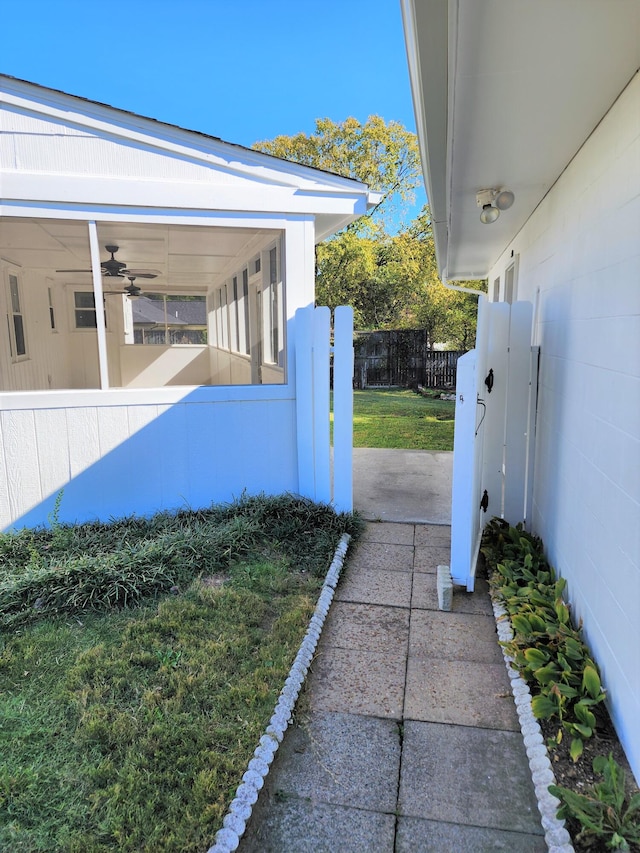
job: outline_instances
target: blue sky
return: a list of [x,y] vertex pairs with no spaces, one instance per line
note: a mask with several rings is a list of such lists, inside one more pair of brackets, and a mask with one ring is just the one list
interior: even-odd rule
[[403,37],[399,0],[205,0],[12,0],[5,0],[1,15],[3,43],[0,59],[0,72],[245,145],[282,134],[313,131],[315,118],[326,117],[338,122],[352,115],[363,122],[373,113],[415,130]]

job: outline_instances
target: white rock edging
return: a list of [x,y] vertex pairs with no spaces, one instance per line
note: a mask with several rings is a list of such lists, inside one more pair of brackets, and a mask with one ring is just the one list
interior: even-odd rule
[[[502,649],[510,681],[533,782],[542,824],[549,853],[574,853],[571,837],[565,827],[565,823],[557,818],[556,813],[561,802],[548,791],[548,786],[556,782],[540,726],[532,711],[531,702],[531,694],[527,683],[511,665],[513,659]],[[492,598],[492,602],[499,641],[506,642],[512,640],[514,635],[507,612],[501,603]]]
[[254,756],[249,762],[248,768],[224,819],[222,829],[217,832],[214,845],[208,849],[208,853],[231,853],[237,849],[255,804],[278,748],[291,719],[294,706],[312,660],[340,576],[351,535],[344,533],[341,538],[324,581],[313,616],[275,707],[272,717],[254,752]]

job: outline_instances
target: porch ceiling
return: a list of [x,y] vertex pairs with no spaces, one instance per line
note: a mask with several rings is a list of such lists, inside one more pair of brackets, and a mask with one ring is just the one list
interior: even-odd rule
[[[236,261],[257,250],[274,232],[241,228],[220,228],[171,225],[119,223],[97,223],[102,261],[110,257],[105,245],[117,245],[120,249],[115,257],[134,269],[154,269],[160,274],[152,282],[146,282],[144,289],[167,293],[205,291],[234,268]],[[30,220],[18,218],[1,218],[0,223],[0,257],[27,269],[39,270],[55,280],[70,284],[91,284],[91,273],[62,273],[55,270],[82,269],[91,270],[87,223],[64,220]],[[122,280],[104,277],[105,289],[121,289]]]
[[[635,0],[535,0],[402,0],[407,47],[421,151],[433,219],[440,270],[448,279],[484,278],[640,66],[640,4]],[[476,199],[478,189],[506,187],[515,193],[515,204],[490,226],[481,224]]]

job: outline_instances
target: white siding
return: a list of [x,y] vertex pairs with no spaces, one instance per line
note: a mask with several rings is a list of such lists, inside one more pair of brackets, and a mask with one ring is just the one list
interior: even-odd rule
[[60,520],[79,521],[131,514],[145,515],[162,508],[201,507],[217,501],[227,501],[247,490],[250,494],[298,491],[294,400],[280,394],[280,399],[191,402],[189,393],[173,405],[96,406],[0,411],[0,530],[13,522],[17,527],[45,524],[58,492],[63,489]]
[[519,256],[517,298],[531,300],[536,307],[535,343],[540,345],[541,357],[533,521],[534,530],[543,538],[550,560],[567,579],[575,618],[584,620],[584,630],[602,670],[614,719],[637,779],[640,775],[640,740],[636,734],[640,712],[640,78],[637,74],[488,276],[490,281],[504,276],[513,256]]

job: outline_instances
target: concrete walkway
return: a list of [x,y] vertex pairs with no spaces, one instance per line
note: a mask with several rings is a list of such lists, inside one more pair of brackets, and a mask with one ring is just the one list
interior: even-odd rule
[[450,527],[409,523],[369,522],[363,539],[349,558],[326,623],[305,690],[298,702],[295,721],[284,738],[239,848],[242,853],[476,853],[499,850],[515,853],[541,853],[547,851],[529,768],[485,582],[479,580],[473,595],[456,589],[452,613],[438,611],[435,571],[438,563],[448,563]]
[[365,519],[377,521],[391,521],[420,524],[451,524],[451,488],[453,453],[440,451],[378,449],[355,448],[353,452],[353,491],[355,508]]

